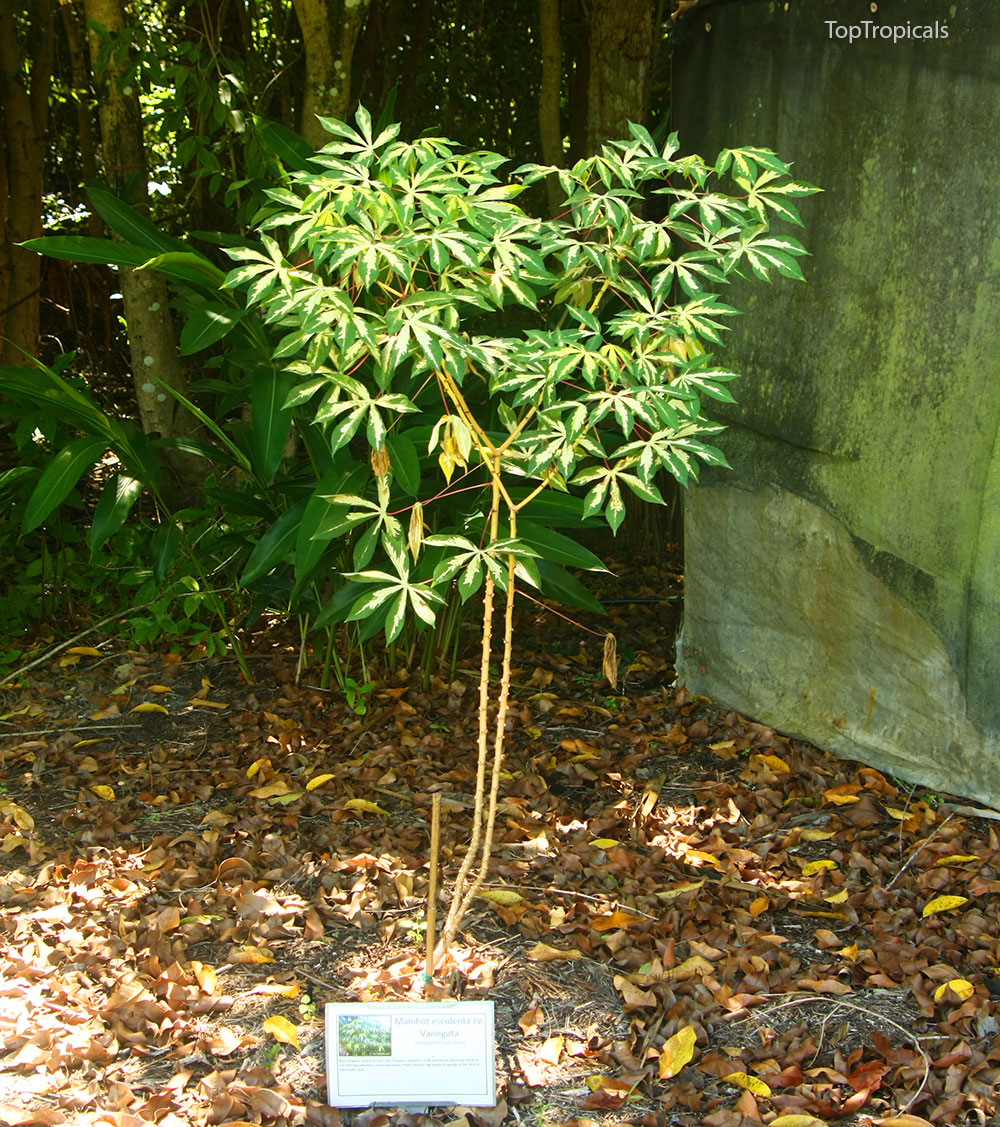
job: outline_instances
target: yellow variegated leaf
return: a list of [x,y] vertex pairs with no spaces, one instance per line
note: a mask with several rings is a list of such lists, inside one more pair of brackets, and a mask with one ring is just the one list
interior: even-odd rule
[[68,648],[67,652],[74,655],[99,657],[103,656],[101,651],[95,647],[79,646]]
[[951,895],[944,895],[946,896],[937,897],[928,902],[923,908],[921,914],[924,918],[944,911],[948,911],[960,907],[968,902],[968,898],[963,896]]
[[326,773],[313,777],[306,785],[306,790],[311,791],[321,786],[325,783],[335,778],[334,774]]
[[689,1024],[678,1031],[666,1041],[659,1056],[658,1065],[658,1073],[661,1080],[669,1079],[677,1075],[692,1059],[697,1037],[696,1031]]
[[936,988],[934,995],[934,1000],[939,1001],[949,990],[959,997],[963,1002],[974,995],[975,991],[974,985],[965,979],[957,978],[943,983]]
[[802,876],[811,876],[818,872],[825,870],[834,870],[838,868],[837,863],[829,859],[820,859],[809,862],[802,868]]
[[722,1077],[723,1080],[749,1091],[755,1096],[768,1097],[772,1094],[768,1085],[759,1079],[742,1072],[734,1072]]
[[962,854],[953,854],[936,860],[933,867],[942,867],[952,865],[960,865],[972,862],[980,862],[982,859],[976,855]]
[[132,708],[129,712],[155,712],[168,714],[169,710],[165,707],[154,702],[141,702]]
[[523,898],[519,893],[511,889],[482,889],[478,894],[480,897],[502,906],[512,906],[522,902]]
[[384,815],[389,815],[388,811],[371,801],[359,798],[351,798],[345,804],[345,808],[358,810],[369,813]]
[[596,838],[590,844],[596,849],[606,850],[611,848],[621,843],[617,839],[603,838]]
[[689,892],[696,890],[704,885],[704,879],[698,881],[690,882],[665,890],[656,893],[657,897],[664,900],[669,900]]
[[262,1024],[263,1030],[280,1042],[291,1045],[295,1048],[299,1047],[296,1027],[286,1018],[280,1015],[275,1015],[266,1019]]
[[99,784],[91,787],[91,791],[101,799],[109,801],[115,799],[115,791],[111,786]]

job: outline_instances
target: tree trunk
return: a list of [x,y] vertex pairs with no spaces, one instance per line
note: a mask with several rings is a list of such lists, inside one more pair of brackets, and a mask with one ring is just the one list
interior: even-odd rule
[[317,115],[345,119],[351,107],[351,79],[354,48],[366,17],[371,0],[293,0],[293,6],[301,28],[305,53],[306,76],[301,131],[307,141],[318,148],[331,139],[317,119]]
[[[133,376],[143,430],[149,435],[172,437],[191,434],[195,430],[188,415],[162,384],[183,392],[186,382],[176,344],[165,279],[156,272],[121,267],[120,278]],[[89,37],[90,54],[95,73],[106,179],[114,192],[142,211],[148,211],[147,171],[138,95],[129,87],[121,87],[118,80],[119,71],[111,61],[101,73],[96,73],[100,39],[93,31]],[[112,34],[123,31],[124,19],[121,0],[83,0],[87,24],[97,23]],[[167,461],[175,477],[174,500],[185,499],[186,461],[169,450]]]
[[[559,19],[559,0],[540,0],[540,37],[542,57],[542,73],[539,96],[539,131],[543,162],[550,165],[562,165],[564,161],[562,141],[561,110],[562,55]],[[557,214],[563,199],[557,179],[551,174],[546,182],[550,213]]]
[[25,363],[25,354],[37,356],[39,337],[40,258],[36,253],[22,249],[18,244],[41,234],[41,205],[50,84],[54,53],[54,25],[55,9],[53,0],[38,0],[28,32],[31,36],[30,51],[22,49],[11,3],[0,0],[0,115],[4,128],[0,130],[0,315],[0,364],[18,365]]
[[628,136],[627,121],[644,122],[647,110],[647,90],[652,54],[653,0],[593,0],[591,8],[588,104],[588,151],[595,154],[604,141]]

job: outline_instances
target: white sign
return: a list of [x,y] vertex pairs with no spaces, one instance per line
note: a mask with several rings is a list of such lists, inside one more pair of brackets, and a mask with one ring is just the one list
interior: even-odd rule
[[394,1106],[412,1104],[431,1106],[496,1106],[493,1002],[428,1002],[424,1003],[329,1003],[325,1008],[328,1104],[335,1107]]

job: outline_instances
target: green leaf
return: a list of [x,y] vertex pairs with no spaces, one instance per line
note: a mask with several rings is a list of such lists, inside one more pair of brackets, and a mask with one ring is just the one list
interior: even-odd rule
[[261,365],[254,370],[251,380],[251,415],[254,461],[263,480],[270,481],[278,470],[289,433],[294,412],[285,405],[291,378],[271,367]]
[[269,572],[290,555],[295,545],[300,523],[308,501],[304,500],[297,503],[280,515],[253,549],[241,579],[242,584],[247,585]]
[[93,467],[108,447],[106,439],[86,437],[73,441],[56,454],[44,471],[27,504],[22,521],[22,532],[29,532],[41,525],[46,519],[68,496],[83,473]]
[[149,249],[122,241],[84,236],[45,236],[28,240],[21,244],[24,248],[61,260],[140,267],[149,260]]
[[403,434],[389,433],[386,437],[386,447],[389,454],[394,479],[404,494],[415,497],[419,495],[421,479],[419,456],[415,444]]
[[562,603],[599,614],[606,614],[604,607],[586,587],[571,574],[561,567],[545,559],[539,559],[535,561],[539,574],[541,591],[548,597],[556,599]]
[[151,540],[152,559],[154,578],[157,583],[162,583],[168,574],[180,544],[182,534],[178,526],[173,521],[166,521],[158,527]]
[[87,186],[87,194],[96,211],[110,228],[128,243],[159,253],[188,249],[182,242],[163,233],[149,220],[105,187],[92,183]]
[[217,303],[206,303],[197,307],[188,319],[180,335],[179,350],[182,355],[189,355],[207,348],[227,335],[240,321],[244,315],[244,311]]
[[553,529],[520,519],[517,524],[518,537],[538,552],[540,558],[575,568],[608,572],[607,567],[596,555],[569,537],[557,532]]
[[301,136],[279,123],[254,114],[252,120],[258,135],[266,147],[281,163],[285,169],[295,171],[318,170],[318,166],[310,160],[315,154],[313,147]]
[[108,538],[121,528],[131,509],[143,490],[143,482],[125,474],[117,473],[106,484],[96,507],[91,525],[86,535],[86,541],[93,556],[101,548]]

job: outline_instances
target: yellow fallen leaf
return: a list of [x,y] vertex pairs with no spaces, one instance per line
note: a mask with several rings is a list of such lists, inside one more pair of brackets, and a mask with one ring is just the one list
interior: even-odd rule
[[761,761],[774,771],[790,772],[791,768],[787,762],[777,755],[770,754],[761,756]]
[[551,1065],[556,1065],[561,1057],[565,1042],[564,1036],[560,1034],[546,1039],[537,1052],[537,1057],[541,1060]]
[[165,707],[154,702],[141,702],[133,707],[129,712],[155,712],[168,714],[169,710]]
[[345,808],[359,810],[364,812],[388,816],[389,812],[373,802],[359,798],[351,798],[345,804]]
[[769,898],[765,896],[759,896],[754,899],[747,908],[752,918],[756,918],[768,910],[770,906]]
[[712,854],[699,850],[687,850],[683,859],[690,862],[691,859],[716,866],[720,864],[719,859]]
[[286,1018],[280,1015],[275,1015],[268,1018],[262,1023],[262,1027],[265,1032],[269,1033],[278,1041],[298,1048],[299,1046],[296,1027]]
[[139,678],[135,677],[113,688],[112,691],[112,695],[116,695],[128,693],[131,688],[137,683],[138,679]]
[[247,779],[251,779],[264,768],[270,766],[270,759],[266,757],[258,759],[247,768],[246,773]]
[[100,743],[110,741],[112,737],[99,737],[78,741],[72,745],[74,750]]
[[832,832],[826,831],[814,828],[804,828],[799,835],[802,841],[813,842],[833,839],[832,838],[836,835]]
[[270,798],[270,804],[275,805],[286,806],[299,799],[303,796],[304,792],[299,791],[283,794]]
[[78,646],[69,648],[67,652],[74,655],[99,657],[103,656],[101,651],[94,647]]
[[69,668],[78,664],[80,660],[80,656],[63,656],[58,663],[58,667],[61,669]]
[[809,862],[802,868],[802,876],[811,876],[818,872],[825,870],[834,870],[838,868],[837,863],[829,859],[820,859]]
[[30,703],[6,712],[0,715],[0,720],[6,720],[18,715],[28,712],[31,707]]
[[502,906],[510,906],[518,904],[522,902],[524,898],[518,893],[511,889],[483,889],[477,894],[480,897]]
[[247,992],[251,994],[258,994],[266,996],[279,996],[289,998],[295,998],[300,994],[301,990],[300,984],[296,982],[286,984],[270,982],[259,984]]
[[974,985],[965,979],[957,978],[948,981],[939,985],[935,991],[934,996],[934,1001],[940,1001],[949,990],[959,997],[961,1001],[965,1001],[974,995],[975,991]]
[[326,773],[313,777],[306,785],[306,790],[311,791],[321,786],[325,783],[335,778],[334,774]]
[[626,929],[634,924],[644,922],[647,918],[619,908],[609,914],[592,918],[591,927],[598,931],[604,931]]
[[933,867],[942,867],[952,865],[960,865],[972,862],[980,862],[982,859],[976,855],[962,854],[954,854],[937,859],[934,863]]
[[30,830],[34,828],[34,820],[30,813],[15,802],[8,800],[0,800],[0,814],[13,819],[15,825],[24,830]]
[[582,958],[582,953],[577,949],[560,949],[539,941],[526,952],[526,956],[529,960],[542,962],[555,961],[572,961]]
[[856,793],[848,793],[838,788],[832,788],[824,792],[823,799],[836,805],[846,805],[856,803],[860,801],[860,796]]
[[159,694],[166,693],[170,693],[174,691],[170,687],[158,684],[148,686],[148,691]]
[[115,791],[111,786],[99,784],[90,787],[93,793],[103,800],[110,801],[115,799]]
[[768,1127],[828,1127],[825,1121],[810,1115],[801,1113],[792,1113],[794,1114],[783,1115],[771,1121]]
[[968,898],[963,896],[950,895],[947,895],[931,899],[923,908],[921,913],[922,919],[938,913],[960,907],[968,902]]
[[933,1127],[930,1121],[918,1116],[907,1113],[896,1116],[874,1120],[878,1127]]
[[852,961],[856,961],[858,957],[858,946],[856,942],[848,946],[844,947],[838,950],[838,954],[842,957]]
[[845,902],[848,898],[848,893],[847,889],[842,889],[837,892],[825,897],[824,900],[829,903],[836,904]]
[[705,884],[704,879],[699,881],[687,882],[678,886],[662,891],[656,893],[657,897],[664,900],[669,900],[686,893],[697,890]]
[[227,709],[227,703],[214,701],[202,698],[192,697],[188,702],[190,706],[201,707],[207,707],[219,710]]
[[29,850],[29,841],[20,834],[10,833],[0,840],[0,854],[10,853],[15,849],[21,847]]
[[699,975],[712,973],[714,969],[711,963],[701,955],[694,955],[684,960],[672,968],[664,970],[663,978],[680,982]]
[[227,961],[238,964],[253,965],[270,963],[275,961],[275,957],[272,951],[267,948],[251,946],[238,946],[230,949],[227,955]]
[[658,1073],[661,1080],[669,1079],[677,1075],[692,1059],[697,1038],[696,1030],[689,1025],[684,1027],[667,1039],[660,1053],[658,1061]]
[[604,838],[599,838],[592,840],[590,844],[596,849],[607,850],[621,843],[616,839]]
[[733,747],[736,741],[733,739],[722,740],[708,745],[709,749],[715,751],[727,749]]
[[286,794],[290,791],[288,784],[280,780],[276,780],[257,788],[253,789],[250,793],[253,797],[265,799],[280,795]]
[[742,1072],[734,1072],[722,1077],[723,1081],[733,1084],[746,1090],[759,1097],[768,1097],[772,1094],[769,1086],[758,1078],[750,1076]]
[[190,965],[202,991],[207,994],[212,995],[218,993],[218,980],[215,970],[211,967],[193,960]]
[[887,806],[885,806],[885,810],[888,815],[895,820],[904,820],[911,816],[909,812],[903,809]]

